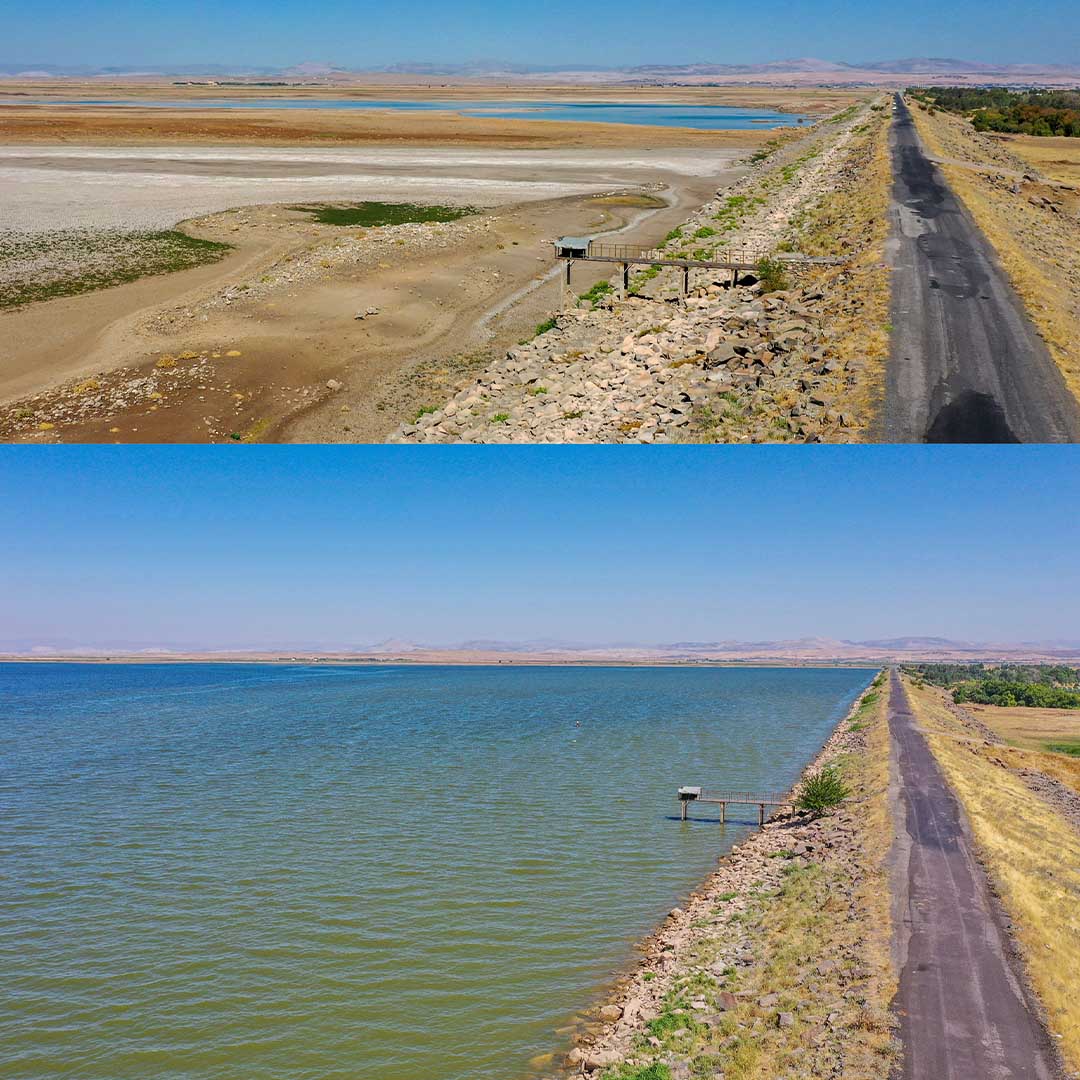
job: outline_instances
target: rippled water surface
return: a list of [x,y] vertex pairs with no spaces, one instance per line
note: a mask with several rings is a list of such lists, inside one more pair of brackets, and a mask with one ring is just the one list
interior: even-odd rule
[[783,789],[793,780],[872,672],[854,670],[621,669],[0,664],[0,1077],[108,1080],[180,1078],[446,1080],[514,1080],[533,1056],[558,1046],[554,1032],[630,955],[631,946],[748,826],[678,821],[674,791],[683,782]]

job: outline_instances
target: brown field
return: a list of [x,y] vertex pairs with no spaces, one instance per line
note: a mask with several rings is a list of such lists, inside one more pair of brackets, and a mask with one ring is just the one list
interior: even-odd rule
[[774,136],[773,130],[707,131],[634,125],[464,117],[454,113],[356,112],[337,110],[183,110],[123,107],[19,106],[0,107],[0,144],[63,143],[126,145],[159,145],[163,143],[301,145],[454,146],[551,149],[588,148],[722,147],[753,148]]
[[[211,98],[385,98],[386,86],[322,87],[318,88],[186,87],[157,84],[109,86],[68,83],[0,84],[0,143],[72,142],[126,145],[170,142],[340,145],[344,144],[460,146],[469,145],[513,148],[548,148],[755,147],[776,134],[768,128],[721,132],[636,125],[470,117],[452,113],[380,111],[260,109],[249,112],[199,109],[199,102]],[[690,88],[677,91],[614,89],[415,87],[393,87],[393,97],[432,100],[546,100],[705,104],[763,108],[825,116],[862,98],[866,93],[812,88],[798,90]],[[61,99],[91,96],[128,102],[149,99],[191,101],[191,111],[134,106],[74,106],[61,103]],[[55,97],[57,104],[25,104],[20,98]]]
[[1019,135],[996,136],[1007,149],[1046,176],[1061,183],[1080,188],[1080,138],[1058,137],[1038,137]]
[[874,94],[871,89],[800,86],[649,87],[560,85],[438,84],[369,82],[337,85],[270,87],[248,86],[180,86],[160,81],[108,83],[73,80],[51,80],[43,82],[0,81],[0,104],[20,97],[150,99],[173,99],[197,101],[225,96],[236,98],[384,99],[475,100],[544,100],[706,104],[770,109],[824,116]]
[[1028,708],[1005,708],[994,706],[968,703],[963,706],[1008,742],[1022,748],[1042,750],[1047,742],[1065,743],[1080,742],[1080,710]]
[[1046,1010],[1051,1033],[1058,1037],[1065,1061],[1074,1069],[1080,1067],[1080,999],[1077,995],[1075,973],[1080,970],[1080,835],[1064,816],[1034,794],[1013,770],[1016,764],[1003,760],[1010,752],[1007,748],[983,744],[949,712],[944,695],[933,687],[915,688],[905,679],[914,711],[933,751],[964,807],[982,858],[1005,907],[1014,922],[1014,930],[1033,986]]

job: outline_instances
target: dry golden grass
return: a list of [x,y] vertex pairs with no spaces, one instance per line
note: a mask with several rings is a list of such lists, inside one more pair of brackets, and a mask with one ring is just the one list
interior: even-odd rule
[[1009,708],[965,702],[964,708],[992,729],[1003,739],[1018,746],[1038,750],[1044,749],[1047,742],[1080,742],[1080,710],[1037,708]]
[[1000,748],[986,748],[948,711],[941,693],[929,687],[917,689],[907,682],[910,700],[934,753],[968,815],[976,842],[1013,923],[1032,984],[1047,1011],[1051,1031],[1058,1036],[1065,1059],[1074,1068],[1080,1068],[1080,1001],[1077,978],[1080,967],[1080,835],[1064,818],[1029,790],[1020,779],[994,760]]
[[1010,152],[1030,164],[1041,173],[1061,183],[1080,186],[1080,139],[1065,137],[1039,137],[1020,135],[995,136]]
[[1080,792],[1080,758],[1056,752],[1048,752],[1048,744],[1080,745],[1080,710],[1009,708],[975,704],[965,704],[965,708],[1003,739],[1013,745],[1008,748],[998,748],[1000,756],[1012,766],[1034,768]]
[[889,206],[892,177],[888,145],[889,110],[870,112],[865,128],[852,138],[846,165],[850,171],[844,186],[826,196],[796,222],[794,244],[808,255],[851,257],[844,266],[819,272],[814,280],[828,296],[830,328],[835,332],[832,348],[839,358],[867,360],[868,367],[853,387],[840,387],[839,407],[855,419],[859,436],[867,439],[884,400],[885,371],[889,353],[890,280],[884,250],[889,231]]
[[1000,144],[988,155],[969,124],[961,118],[940,112],[932,116],[917,106],[912,108],[915,124],[929,151],[946,162],[940,169],[995,250],[1002,265],[1073,394],[1080,398],[1080,223],[1075,218],[1075,207],[1070,206],[1066,214],[1054,215],[1029,203],[1030,194],[1057,195],[1055,191],[1026,185],[1019,195],[1011,191],[1012,178],[1002,184],[992,174],[948,163],[955,158],[989,165],[992,170],[1023,163],[1008,162]]

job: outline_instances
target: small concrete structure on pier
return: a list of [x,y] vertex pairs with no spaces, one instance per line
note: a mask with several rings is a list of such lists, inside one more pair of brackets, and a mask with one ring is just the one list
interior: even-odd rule
[[696,802],[720,805],[720,822],[725,824],[727,804],[756,805],[758,809],[759,827],[764,825],[766,818],[766,807],[793,807],[793,801],[788,795],[773,793],[755,793],[743,791],[704,792],[701,787],[685,786],[678,789],[678,796],[681,812],[681,820],[686,821],[689,802]]

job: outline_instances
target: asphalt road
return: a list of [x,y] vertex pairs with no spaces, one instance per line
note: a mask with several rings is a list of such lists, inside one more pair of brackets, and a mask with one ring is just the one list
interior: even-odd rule
[[895,1004],[904,1051],[903,1063],[893,1074],[899,1080],[1052,1080],[1061,1075],[1050,1040],[1027,999],[1010,953],[1009,942],[982,870],[975,858],[958,803],[915,723],[899,676],[893,671],[890,722],[897,760],[900,828],[896,868],[898,941],[901,973]]
[[1080,411],[1041,339],[1037,336],[992,249],[923,150],[908,109],[897,94],[897,110],[890,138],[893,168],[892,307],[892,353],[887,378],[884,436],[888,442],[1080,442]]

